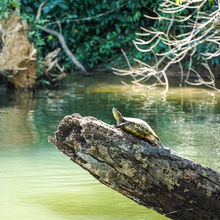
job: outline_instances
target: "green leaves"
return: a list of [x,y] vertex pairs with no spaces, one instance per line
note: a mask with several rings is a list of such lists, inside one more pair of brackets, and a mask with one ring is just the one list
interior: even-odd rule
[[175,0],[177,4],[182,4],[182,0]]
[[[153,3],[155,7],[155,0],[140,0],[135,2],[132,0],[118,0],[114,1],[98,0],[48,0],[46,4],[43,6],[41,16],[37,21],[35,20],[36,14],[40,5],[40,1],[24,0],[21,3],[21,9],[22,15],[27,21],[31,27],[30,38],[34,43],[37,48],[39,58],[43,57],[49,52],[60,46],[57,39],[40,31],[37,27],[38,24],[42,26],[48,25],[47,27],[57,31],[62,30],[62,33],[69,48],[79,60],[82,63],[89,68],[101,63],[109,62],[112,58],[119,59],[118,52],[121,57],[122,55],[119,49],[134,48],[132,41],[135,39],[135,32],[138,31],[139,27],[145,23],[149,25],[151,21],[147,21],[142,15],[146,12],[146,8],[150,8]],[[67,67],[70,66],[67,62],[72,62],[66,58],[64,53],[62,59],[65,63]]]
[[[117,0],[113,1],[103,0],[48,0],[43,7],[40,18],[36,20],[36,14],[42,1],[22,0],[19,6],[19,0],[0,0],[0,19],[8,16],[9,10],[13,9],[20,8],[22,16],[28,23],[30,27],[29,37],[37,49],[38,60],[44,57],[50,52],[61,46],[59,40],[53,36],[42,32],[37,26],[45,26],[56,31],[61,31],[70,50],[83,65],[88,68],[92,68],[101,63],[107,63],[124,59],[120,49],[124,49],[130,60],[137,57],[145,62],[154,61],[154,56],[150,54],[139,53],[135,48],[132,41],[136,38],[135,33],[140,31],[140,26],[144,27],[148,27],[152,26],[161,31],[166,31],[170,23],[165,20],[159,22],[145,18],[143,14],[148,14],[155,17],[153,10],[158,8],[162,0],[140,0],[136,1],[130,0]],[[73,65],[64,52],[61,52],[61,60],[67,68],[73,69]],[[155,52],[159,53],[169,50],[168,46],[160,42],[155,48]],[[174,21],[172,28],[174,36],[175,33],[182,34],[186,32],[185,27],[179,28]],[[206,51],[211,52],[212,48],[206,45],[202,45],[197,47],[198,54]],[[212,10],[213,0],[207,0],[205,11]],[[210,63],[214,65],[218,65],[218,56]],[[181,5],[183,0],[171,0]],[[190,12],[186,10],[182,16],[187,16]],[[151,41],[151,45],[155,43]]]
[[4,18],[8,18],[10,10],[12,10],[19,9],[20,7],[19,0],[1,0],[0,3],[0,20]]
[[214,5],[214,0],[208,0],[208,2],[210,6]]

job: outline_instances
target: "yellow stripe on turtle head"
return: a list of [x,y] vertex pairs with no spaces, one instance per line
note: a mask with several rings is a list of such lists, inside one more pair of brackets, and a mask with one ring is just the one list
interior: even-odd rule
[[115,108],[113,106],[112,111],[113,115],[116,120],[118,125],[120,124],[122,120],[122,116],[120,112]]

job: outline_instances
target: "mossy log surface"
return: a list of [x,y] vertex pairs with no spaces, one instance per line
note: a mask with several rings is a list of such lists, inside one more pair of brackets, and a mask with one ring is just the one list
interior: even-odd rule
[[103,122],[92,117],[83,117],[78,114],[73,114],[64,118],[59,124],[54,138],[49,137],[49,142],[53,144],[73,161],[85,169],[99,181],[104,184],[133,200],[139,204],[153,209],[169,218],[181,220],[215,220],[220,219],[220,173],[188,159],[182,157],[168,148],[162,147],[155,147],[110,125]]

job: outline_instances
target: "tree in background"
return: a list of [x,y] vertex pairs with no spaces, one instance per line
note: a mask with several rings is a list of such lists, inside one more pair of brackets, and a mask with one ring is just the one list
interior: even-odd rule
[[[143,82],[153,76],[162,84],[166,84],[166,91],[168,88],[167,72],[175,66],[175,75],[180,77],[181,85],[185,83],[196,85],[204,84],[208,86],[215,87],[213,69],[219,62],[219,44],[218,31],[214,27],[213,22],[219,12],[217,2],[202,0],[184,1],[156,0],[140,0],[136,1],[130,0],[103,1],[93,0],[49,0],[42,4],[44,1],[20,0],[2,0],[0,4],[0,19],[8,16],[11,11],[18,11],[30,26],[29,33],[29,37],[37,50],[38,73],[37,74],[39,84],[44,85],[50,84],[49,78],[45,78],[45,58],[49,54],[54,55],[54,53],[59,51],[59,58],[49,57],[48,61],[59,61],[65,66],[58,68],[58,72],[64,68],[68,72],[76,71],[72,58],[66,52],[66,47],[74,56],[86,69],[99,68],[103,70],[109,69],[113,66],[121,68],[125,68],[121,48],[123,48],[128,60],[129,65],[134,65],[133,58],[135,57],[141,68],[131,69],[128,71],[117,71],[118,74],[132,76],[136,84]],[[192,83],[189,79],[193,74],[197,76],[198,81]],[[135,39],[135,32],[141,27],[143,32],[138,34],[139,39]],[[209,81],[205,80],[197,70],[201,70],[208,77]],[[54,75],[51,80],[59,79],[60,75]],[[65,50],[59,50],[60,46]],[[137,49],[133,45],[133,41]]]
[[[0,13],[2,17],[7,17],[13,11],[17,11],[26,20],[29,25],[29,37],[37,50],[38,74],[38,82],[46,85],[50,83],[45,76],[45,62],[44,58],[50,53],[58,51],[58,48],[62,47],[61,42],[65,43],[66,47],[85,68],[89,70],[103,64],[104,69],[109,69],[114,66],[123,61],[123,57],[117,55],[121,54],[120,48],[127,48],[127,52],[134,51],[131,40],[135,39],[135,32],[140,25],[148,25],[146,20],[141,16],[149,8],[155,8],[158,4],[152,0],[148,1],[142,0],[135,2],[131,0],[125,0],[109,1],[87,0],[83,1],[79,0],[48,0],[42,5],[43,1],[38,1],[24,0],[20,1],[16,0],[3,0],[0,4],[5,7],[0,7]],[[66,72],[72,72],[76,69],[72,62],[71,57],[66,55],[65,50],[61,50],[59,54],[59,60],[64,66]],[[53,79],[57,79],[56,75]]]
[[[135,2],[131,0],[102,1],[96,0],[87,0],[83,1],[79,0],[49,0],[42,6],[40,18],[36,21],[36,15],[41,2],[35,2],[28,0],[23,0],[21,3],[21,14],[28,22],[31,26],[30,37],[37,47],[39,56],[43,57],[48,53],[60,47],[60,43],[56,37],[51,34],[47,34],[38,28],[40,27],[47,28],[62,34],[69,49],[84,66],[88,69],[96,67],[102,63],[109,64],[108,69],[112,67],[111,63],[115,64],[119,61],[118,54],[121,54],[120,48],[127,48],[126,51],[133,50],[134,52],[132,42],[135,38],[135,33],[139,26],[149,25],[151,21],[144,20],[142,15],[151,7],[152,11],[159,3],[152,0],[149,1],[141,0]],[[61,51],[61,58],[64,62],[67,69],[72,69],[72,64],[67,56]]]
[[[137,34],[138,37],[133,42],[138,51],[143,53],[151,58],[150,62],[145,63],[136,58],[136,62],[141,66],[138,68],[132,68],[129,63],[129,70],[121,70],[115,69],[115,73],[121,75],[130,75],[133,79],[133,83],[138,84],[146,81],[153,77],[156,78],[157,84],[164,84],[167,92],[169,85],[167,74],[171,71],[175,71],[176,75],[180,76],[180,85],[186,84],[193,85],[204,85],[219,91],[215,86],[215,75],[212,67],[219,65],[220,51],[220,32],[216,20],[218,20],[220,12],[218,2],[204,0],[180,1],[176,2],[168,0],[163,0],[158,9],[154,12],[155,16],[145,15],[146,18],[155,21],[154,25],[149,27],[141,27],[142,32]],[[192,81],[192,75],[194,80]]]

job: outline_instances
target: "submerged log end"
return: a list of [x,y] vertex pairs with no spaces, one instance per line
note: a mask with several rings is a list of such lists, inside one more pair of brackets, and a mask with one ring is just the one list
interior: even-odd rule
[[76,113],[66,117],[60,122],[54,137],[56,138],[48,137],[48,141],[57,147],[61,152],[70,157],[72,161],[76,163],[85,169],[102,183],[119,192],[140,204],[153,209],[164,215],[173,219],[183,220],[204,219],[220,219],[220,174],[210,169],[178,155],[174,152],[167,148],[153,146],[148,143],[122,131],[111,125],[107,124],[92,117],[83,117]]

